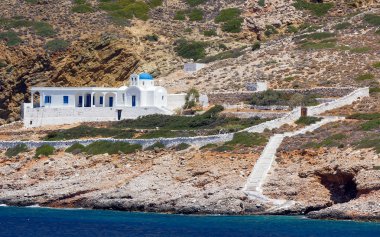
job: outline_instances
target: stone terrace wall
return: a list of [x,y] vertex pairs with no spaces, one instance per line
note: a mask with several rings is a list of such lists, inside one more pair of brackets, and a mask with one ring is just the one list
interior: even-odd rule
[[220,143],[230,141],[233,137],[233,133],[226,133],[228,134],[223,134],[207,136],[187,137],[167,138],[145,139],[117,139],[107,138],[91,139],[81,140],[81,139],[62,141],[0,141],[0,149],[5,149],[9,148],[14,147],[20,144],[26,144],[30,148],[36,148],[45,144],[48,144],[57,148],[63,148],[71,146],[75,143],[79,143],[83,145],[88,145],[94,142],[99,141],[122,142],[127,142],[131,144],[141,144],[144,148],[154,144],[154,143],[159,142],[163,144],[167,147],[172,147],[182,143],[185,143],[197,146],[201,146],[206,145],[212,143]]
[[[299,89],[278,89],[274,90],[283,92],[287,94],[293,94],[298,93],[306,95],[313,95],[317,94],[321,97],[342,97],[350,93],[356,89],[352,87],[337,88],[331,87],[319,87],[321,88]],[[252,97],[254,93],[259,93],[255,91],[242,91],[240,92],[230,92],[210,93],[207,95],[209,99],[209,104],[236,104],[243,101],[249,101]]]

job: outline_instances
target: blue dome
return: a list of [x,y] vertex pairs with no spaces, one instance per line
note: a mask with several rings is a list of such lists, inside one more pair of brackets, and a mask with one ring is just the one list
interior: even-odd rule
[[142,73],[140,74],[139,75],[139,79],[142,80],[153,80],[153,76],[148,73]]

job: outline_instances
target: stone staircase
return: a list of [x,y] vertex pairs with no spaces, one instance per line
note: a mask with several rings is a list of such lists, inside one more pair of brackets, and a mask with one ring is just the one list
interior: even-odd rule
[[276,134],[272,136],[267,144],[249,176],[247,181],[242,191],[251,199],[256,199],[265,202],[270,202],[276,205],[291,205],[290,201],[283,200],[271,199],[262,194],[262,186],[264,183],[268,173],[276,157],[277,150],[285,137],[290,137],[305,133],[310,132],[328,123],[344,119],[344,117],[323,117],[323,119],[313,124],[301,129],[294,132],[289,132],[282,134]]

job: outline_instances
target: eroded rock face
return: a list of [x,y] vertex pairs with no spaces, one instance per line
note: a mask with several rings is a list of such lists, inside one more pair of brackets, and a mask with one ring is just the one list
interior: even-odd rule
[[20,117],[20,105],[24,102],[30,100],[29,87],[34,86],[120,86],[128,79],[130,74],[134,72],[139,65],[140,59],[125,41],[114,39],[107,37],[88,39],[80,41],[64,52],[52,54],[37,52],[30,48],[24,47],[20,49],[8,48],[0,45],[0,50],[5,52],[6,67],[1,68],[0,75],[0,122],[10,122],[16,120]]

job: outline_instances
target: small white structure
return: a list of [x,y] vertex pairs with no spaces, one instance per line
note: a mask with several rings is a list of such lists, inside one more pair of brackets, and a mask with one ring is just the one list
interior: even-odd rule
[[191,62],[189,63],[185,63],[184,66],[184,71],[188,73],[193,73],[198,71],[206,66],[206,64],[201,63],[197,63]]
[[[54,125],[69,124],[79,122],[106,121],[115,121],[125,119],[134,119],[140,116],[152,114],[165,114],[170,115],[174,113],[173,111],[182,107],[185,103],[185,98],[186,94],[168,94],[166,88],[159,86],[155,86],[153,77],[149,73],[131,74],[129,87],[125,86],[118,88],[90,87],[31,87],[31,103],[24,103],[22,110],[22,114],[25,127],[36,127],[46,125]],[[39,95],[39,101],[35,104],[34,97]]]
[[246,85],[246,89],[249,91],[266,91],[268,88],[268,83],[265,81],[258,81],[254,83],[249,83]]

